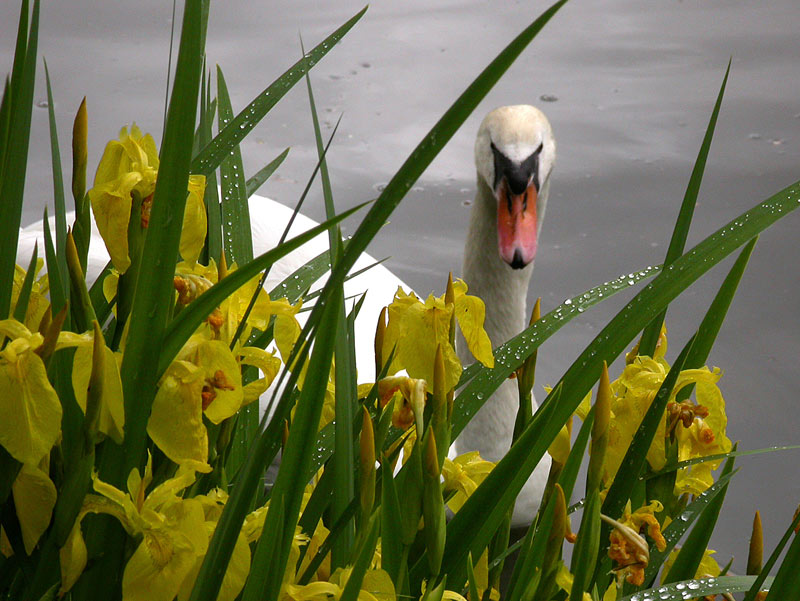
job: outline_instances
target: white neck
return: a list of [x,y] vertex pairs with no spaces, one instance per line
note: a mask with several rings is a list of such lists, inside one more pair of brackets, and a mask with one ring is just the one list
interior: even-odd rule
[[[533,269],[533,264],[517,270],[511,268],[499,255],[497,237],[497,202],[487,184],[479,177],[476,199],[472,210],[464,256],[463,276],[468,286],[468,293],[484,300],[486,307],[485,329],[495,348],[519,333],[527,326],[526,295]],[[510,447],[515,418],[519,404],[516,380],[509,380],[503,384],[462,432],[457,445],[459,452],[477,449],[486,460],[498,461]],[[474,361],[459,334],[458,354],[465,365]]]

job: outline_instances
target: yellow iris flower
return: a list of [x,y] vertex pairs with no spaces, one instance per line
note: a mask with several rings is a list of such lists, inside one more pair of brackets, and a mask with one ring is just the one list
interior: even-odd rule
[[456,491],[455,495],[447,502],[448,507],[455,513],[460,509],[471,495],[484,480],[494,467],[494,463],[482,459],[478,451],[473,451],[458,456],[453,461],[445,456],[442,472],[445,492]]
[[[128,229],[132,206],[132,195],[135,191],[143,200],[142,225],[146,227],[149,214],[146,204],[155,190],[159,163],[158,152],[151,134],[144,135],[134,123],[129,134],[127,127],[121,129],[118,140],[109,141],[98,166],[93,187],[88,193],[96,223],[105,243],[114,266],[121,274],[127,270],[131,262],[128,243]],[[206,215],[203,199],[205,187],[205,177],[194,175],[189,178],[188,196],[184,213],[184,221],[179,248],[181,256],[188,262],[194,263],[202,249],[207,229]]]
[[[666,339],[664,335],[655,358],[643,356],[631,357],[622,374],[611,386],[614,393],[611,410],[613,417],[609,426],[609,436],[604,467],[604,482],[609,485],[616,474],[635,433],[655,397],[669,370],[669,366],[663,358],[663,352],[666,347]],[[678,377],[669,402],[674,402],[676,394],[686,386],[694,384],[697,404],[689,402],[690,407],[708,415],[705,419],[695,417],[688,428],[679,424],[674,430],[678,445],[679,460],[728,452],[732,444],[725,434],[727,419],[725,415],[725,403],[717,384],[722,375],[720,370],[704,368],[683,370]],[[714,483],[710,473],[720,462],[699,464],[679,471],[676,486],[676,495],[685,492],[700,493]],[[668,418],[665,414],[659,425],[653,442],[647,454],[647,460],[654,471],[663,468],[666,462],[665,442],[668,435]]]
[[483,327],[485,316],[485,305],[481,299],[466,294],[468,286],[460,279],[453,284],[454,303],[446,304],[444,295],[438,298],[431,295],[423,302],[413,293],[406,294],[400,287],[388,309],[389,318],[383,340],[382,357],[388,357],[395,348],[394,358],[389,370],[390,375],[404,368],[411,377],[433,382],[434,360],[437,346],[441,344],[445,368],[445,389],[450,390],[455,387],[461,375],[462,365],[449,339],[451,317],[455,315],[456,320],[471,352],[476,359],[488,367],[493,367],[494,361],[491,342]]
[[132,470],[127,481],[127,493],[103,482],[95,475],[93,479],[96,494],[88,494],[66,543],[60,552],[62,579],[61,596],[71,588],[85,568],[87,553],[81,530],[81,521],[87,513],[104,513],[117,518],[128,534],[142,540],[125,566],[122,584],[123,601],[172,601],[197,561],[207,550],[209,535],[206,527],[203,504],[197,499],[182,499],[178,493],[195,482],[195,471],[209,471],[206,465],[189,462],[181,466],[176,476],[166,481],[147,493],[147,489],[152,481],[152,463],[149,459],[143,477],[137,469]]

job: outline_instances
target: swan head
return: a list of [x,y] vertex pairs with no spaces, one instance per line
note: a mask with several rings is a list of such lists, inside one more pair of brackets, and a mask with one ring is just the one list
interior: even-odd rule
[[486,116],[478,131],[475,147],[475,157],[480,187],[482,181],[492,192],[497,204],[497,220],[498,250],[502,259],[514,269],[522,269],[535,259],[540,219],[544,211],[550,175],[555,159],[555,142],[549,122],[541,111],[531,105],[516,105],[497,108]]

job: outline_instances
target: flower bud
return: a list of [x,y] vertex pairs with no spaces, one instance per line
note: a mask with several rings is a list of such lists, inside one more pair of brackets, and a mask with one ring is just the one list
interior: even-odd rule
[[748,575],[756,575],[760,574],[762,568],[763,550],[763,540],[762,525],[759,511],[755,511],[752,532],[750,542],[746,573]]

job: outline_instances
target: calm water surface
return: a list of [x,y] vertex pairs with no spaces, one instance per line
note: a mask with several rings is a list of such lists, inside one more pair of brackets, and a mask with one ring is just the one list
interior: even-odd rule
[[[463,238],[474,187],[473,137],[483,113],[501,104],[536,103],[549,115],[558,141],[559,154],[530,297],[541,296],[546,309],[601,282],[663,260],[669,235],[729,56],[733,57],[732,71],[689,242],[694,244],[729,220],[800,177],[800,10],[795,0],[761,2],[702,0],[652,2],[575,0],[562,9],[507,74],[418,182],[370,250],[422,294],[442,289],[448,271],[459,273]],[[353,31],[311,73],[325,132],[343,115],[329,158],[336,200],[341,207],[373,197],[449,104],[504,45],[547,6],[542,2],[413,1],[374,4]],[[62,147],[68,147],[72,117],[82,97],[87,94],[91,128],[89,167],[96,165],[105,142],[132,120],[160,139],[172,3],[152,0],[131,3],[73,0],[43,4],[40,50],[50,66]],[[710,361],[725,371],[721,386],[727,402],[730,437],[746,449],[798,442],[799,267],[797,259],[798,215],[791,215],[761,236]],[[208,39],[209,61],[223,67],[235,108],[241,108],[300,56],[299,33],[310,47],[361,8],[359,3],[251,2],[213,2]],[[768,549],[774,545],[800,499],[797,451],[742,459],[712,543],[722,564],[735,554],[734,571],[743,572],[753,511],[762,510]],[[305,91],[298,85],[243,144],[245,167],[250,174],[291,145],[289,159],[261,192],[289,204],[298,198],[316,158]],[[554,384],[573,359],[632,294],[625,294],[581,316],[541,348],[539,383]],[[36,108],[27,187],[26,223],[39,218],[52,197],[46,108]],[[668,316],[672,358],[693,331],[730,265],[730,260],[696,284],[673,305]],[[18,7],[15,1],[0,2],[0,72],[10,71]],[[308,213],[318,218],[323,214],[320,191],[315,188]],[[41,72],[35,100],[44,105],[45,93]]]

